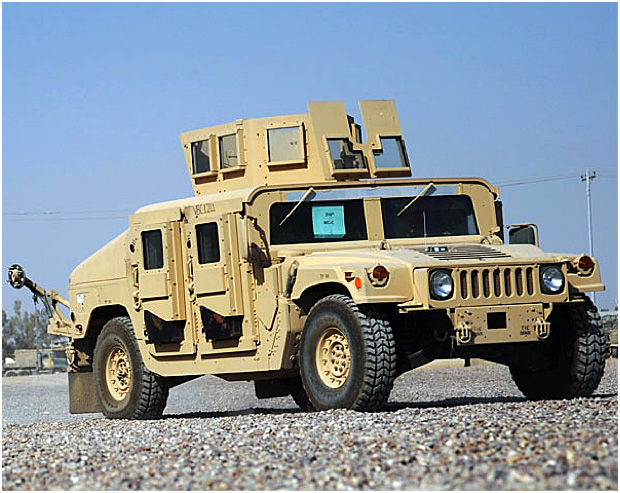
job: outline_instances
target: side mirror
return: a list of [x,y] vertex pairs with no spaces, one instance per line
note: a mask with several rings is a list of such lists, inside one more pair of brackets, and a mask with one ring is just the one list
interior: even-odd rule
[[538,227],[534,224],[519,224],[515,225],[510,225],[505,227],[508,229],[509,244],[528,244],[538,246],[539,242]]

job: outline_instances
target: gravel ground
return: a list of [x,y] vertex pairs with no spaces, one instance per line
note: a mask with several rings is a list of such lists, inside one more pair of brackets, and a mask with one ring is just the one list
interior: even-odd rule
[[494,365],[464,368],[420,369],[398,378],[387,411],[376,413],[360,413],[342,410],[313,413],[300,413],[290,397],[257,401],[251,383],[228,383],[208,376],[173,389],[162,421],[112,421],[97,415],[69,416],[66,375],[3,378],[3,490],[189,490],[228,489],[244,490],[419,489],[481,490],[498,489],[537,490],[545,489],[618,490],[618,453],[617,360],[609,360],[603,381],[592,398],[563,401],[526,402],[513,383],[506,368]]

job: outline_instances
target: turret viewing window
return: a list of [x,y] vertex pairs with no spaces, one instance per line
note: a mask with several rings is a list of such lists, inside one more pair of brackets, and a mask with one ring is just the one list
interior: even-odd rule
[[195,142],[191,143],[192,158],[193,174],[197,174],[211,171],[211,164],[209,146],[210,143],[209,140],[202,140],[204,141]]
[[198,257],[199,264],[215,263],[220,261],[220,249],[217,223],[213,222],[211,223],[201,224],[196,226]]
[[269,158],[269,162],[289,162],[293,161],[297,162],[304,161],[304,154],[302,129],[299,125],[294,127],[278,128],[267,129],[267,134]]
[[392,137],[388,138],[380,138],[382,150],[373,150],[376,168],[397,168],[408,167],[408,164],[405,149],[401,138],[397,137]]
[[366,169],[362,151],[354,151],[351,149],[351,145],[348,139],[327,139],[330,156],[335,170],[362,169]]
[[233,134],[220,137],[219,140],[220,162],[220,169],[234,168],[238,166],[237,136]]
[[162,231],[158,229],[157,230],[145,231],[141,233],[143,246],[143,251],[144,269],[146,270],[163,268],[164,263],[162,237]]

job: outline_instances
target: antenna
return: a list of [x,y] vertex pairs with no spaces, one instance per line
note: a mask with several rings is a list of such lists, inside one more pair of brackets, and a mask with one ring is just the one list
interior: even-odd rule
[[[593,247],[592,219],[591,198],[591,183],[594,178],[596,178],[596,171],[593,171],[591,175],[588,167],[586,170],[586,174],[581,176],[581,180],[586,183],[586,190],[587,212],[588,225],[589,243],[589,255],[594,256]],[[592,291],[592,299],[594,304],[596,304],[596,293]]]

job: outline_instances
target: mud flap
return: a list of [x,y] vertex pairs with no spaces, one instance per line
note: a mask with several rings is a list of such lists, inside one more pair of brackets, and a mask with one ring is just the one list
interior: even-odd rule
[[92,413],[102,412],[99,401],[95,393],[94,382],[94,376],[93,372],[68,372],[69,388],[69,410],[71,414]]

